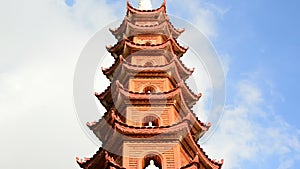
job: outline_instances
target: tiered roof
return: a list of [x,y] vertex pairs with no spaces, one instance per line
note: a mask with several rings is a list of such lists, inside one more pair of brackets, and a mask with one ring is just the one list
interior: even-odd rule
[[110,109],[111,112],[107,112],[104,117],[97,122],[87,123],[87,125],[94,133],[99,139],[101,141],[105,143],[107,138],[111,137],[112,134],[115,129],[120,133],[126,135],[134,135],[135,132],[137,135],[132,137],[141,137],[143,138],[164,133],[166,134],[175,133],[179,130],[186,129],[185,132],[189,131],[192,132],[193,138],[198,142],[199,137],[203,135],[210,127],[211,123],[205,124],[198,119],[195,115],[191,113],[185,116],[182,121],[175,124],[169,126],[137,127],[128,125],[120,118],[121,114],[114,109]]
[[107,46],[107,50],[115,57],[113,58],[117,58],[121,55],[124,55],[122,56],[126,57],[134,51],[145,50],[155,50],[162,49],[170,52],[173,53],[179,57],[180,57],[185,53],[187,52],[188,48],[180,46],[176,40],[172,38],[170,38],[161,44],[153,44],[149,45],[145,44],[137,44],[130,40],[125,37],[122,37],[124,38],[120,41],[114,46]]
[[128,81],[128,77],[132,77],[141,74],[146,77],[149,76],[155,76],[153,75],[161,77],[161,76],[165,77],[168,77],[174,84],[179,83],[183,80],[185,80],[189,77],[191,76],[194,71],[194,69],[189,69],[183,65],[181,61],[176,57],[175,57],[167,63],[165,65],[145,66],[134,65],[128,62],[121,56],[120,56],[110,68],[106,69],[102,68],[102,70],[103,74],[107,76],[107,78],[111,81],[113,81],[113,79],[117,79],[123,83],[127,82]]
[[147,100],[149,101],[151,97],[151,103],[154,104],[166,104],[160,101],[164,100],[172,104],[175,100],[175,103],[181,104],[182,102],[181,108],[184,107],[188,107],[189,109],[199,100],[202,95],[201,92],[197,95],[192,92],[183,82],[177,84],[177,86],[173,89],[169,91],[165,92],[151,93],[141,93],[129,91],[122,86],[119,82],[120,81],[116,81],[115,85],[110,85],[104,92],[100,94],[96,93],[96,96],[102,104],[107,110],[111,109],[113,105],[114,106],[119,107],[118,101],[122,101],[122,105],[128,103],[128,105],[135,104],[139,104],[139,102],[146,103],[147,105]]
[[[205,165],[206,168],[215,169],[221,167],[224,161],[223,160],[219,161],[215,160],[209,158],[202,148],[196,143],[193,137],[191,132],[189,132],[189,128],[188,121],[184,120],[176,125],[168,127],[166,127],[162,130],[155,130],[158,128],[152,127],[135,127],[129,126],[119,121],[115,121],[115,127],[118,132],[120,132],[120,135],[124,137],[124,135],[134,137],[140,138],[139,135],[144,136],[147,135],[153,139],[157,139],[158,136],[161,139],[165,138],[166,135],[175,137],[176,138],[180,138],[177,136],[184,136],[183,139],[179,140],[183,146],[188,146],[190,150],[192,150],[191,154],[194,158],[190,163],[185,166],[181,167],[181,169],[193,169],[191,168],[199,169],[200,164]],[[105,160],[110,163],[115,164],[115,166],[119,167],[115,161],[110,156],[109,160],[103,158],[103,151],[105,154],[105,150],[101,149],[91,158],[86,158],[83,160],[77,159],[78,163],[82,166],[87,166],[93,164],[97,164],[97,162]],[[94,169],[88,167],[86,169]],[[142,137],[139,139],[146,139]],[[116,134],[113,135],[116,137]]]
[[128,38],[129,37],[142,34],[146,34],[144,33],[147,32],[151,31],[153,33],[151,34],[163,35],[169,37],[178,38],[184,31],[184,29],[181,30],[179,29],[174,28],[174,27],[171,23],[168,18],[163,18],[165,19],[161,21],[153,24],[154,25],[142,25],[134,24],[135,21],[126,16],[119,28],[115,29],[110,29],[110,30],[117,40],[120,41],[122,40],[124,36]]

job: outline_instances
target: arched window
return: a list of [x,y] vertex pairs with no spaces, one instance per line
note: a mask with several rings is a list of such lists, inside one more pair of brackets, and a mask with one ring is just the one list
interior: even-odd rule
[[148,67],[153,66],[153,63],[151,62],[147,62],[143,65]]
[[148,86],[144,88],[143,91],[145,93],[154,93],[156,91],[155,87],[151,86]]
[[162,169],[162,162],[161,158],[158,154],[154,153],[150,153],[146,155],[143,160],[143,169],[144,169],[152,163],[152,162],[149,161],[153,160],[155,166],[159,168],[160,169]]
[[153,43],[151,41],[147,41],[145,44],[148,46],[149,46]]
[[144,117],[143,122],[143,124],[141,125],[150,127],[159,126],[159,118],[153,115],[148,116]]

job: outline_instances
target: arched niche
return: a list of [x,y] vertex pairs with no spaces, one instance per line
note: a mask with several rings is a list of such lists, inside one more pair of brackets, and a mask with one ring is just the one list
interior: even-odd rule
[[148,61],[148,62],[145,63],[144,66],[149,67],[153,66],[154,65],[153,62]]
[[144,156],[143,161],[143,169],[144,169],[149,165],[151,160],[155,161],[154,162],[154,165],[160,169],[162,169],[162,157],[159,153],[153,152],[149,152],[151,153],[148,153]]
[[157,92],[157,88],[156,87],[152,85],[147,85],[149,86],[144,86],[143,89],[143,93],[156,93]]
[[152,127],[156,126],[160,126],[160,119],[157,115],[151,114],[152,115],[147,115],[147,116],[143,118],[142,122],[142,126],[150,126],[149,124],[151,123],[151,126],[154,126]]

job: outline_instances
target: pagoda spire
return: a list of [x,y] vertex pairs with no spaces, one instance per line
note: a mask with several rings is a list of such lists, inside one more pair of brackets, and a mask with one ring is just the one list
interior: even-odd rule
[[143,10],[152,10],[152,5],[151,0],[139,0],[138,9]]

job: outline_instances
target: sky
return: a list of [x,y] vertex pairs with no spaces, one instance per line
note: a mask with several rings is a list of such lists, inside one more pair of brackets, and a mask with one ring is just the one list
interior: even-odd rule
[[[223,116],[218,128],[212,137],[202,145],[209,156],[214,159],[225,159],[224,169],[250,169],[254,168],[267,169],[271,168],[282,169],[296,169],[300,164],[300,128],[298,108],[300,92],[299,80],[300,82],[299,59],[300,35],[299,2],[294,0],[286,1],[256,0],[251,1],[239,0],[222,1],[218,0],[187,0],[183,2],[179,0],[167,0],[167,10],[170,15],[185,19],[199,29],[210,40],[218,54],[224,68],[226,81],[226,99]],[[42,168],[46,169],[61,168],[79,168],[75,161],[75,157],[91,157],[98,148],[87,136],[82,129],[75,110],[73,100],[73,77],[77,61],[84,47],[95,33],[113,21],[124,18],[125,12],[125,0],[29,0],[23,2],[12,0],[2,2],[0,9],[1,16],[0,37],[1,48],[0,53],[0,103],[1,159],[0,168]],[[160,0],[152,0],[155,7],[160,5]],[[136,1],[130,0],[136,5]]]

